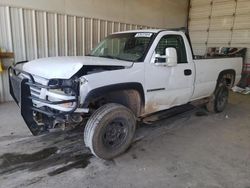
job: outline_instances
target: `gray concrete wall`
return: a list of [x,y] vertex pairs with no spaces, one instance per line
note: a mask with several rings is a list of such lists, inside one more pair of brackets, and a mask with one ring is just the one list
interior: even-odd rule
[[16,7],[30,8],[62,13],[82,16],[99,18],[107,20],[144,25],[162,28],[179,27],[185,26],[186,23],[188,0],[121,0],[0,0],[0,5],[8,5]]

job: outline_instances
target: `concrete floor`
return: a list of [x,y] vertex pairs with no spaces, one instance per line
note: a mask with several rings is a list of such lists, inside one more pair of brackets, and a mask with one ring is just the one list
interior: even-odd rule
[[161,120],[150,125],[142,125],[137,131],[137,135],[132,146],[126,153],[112,161],[104,161],[93,157],[83,145],[82,129],[65,132],[54,133],[36,137],[32,136],[20,116],[17,106],[13,103],[0,104],[0,187],[6,188],[17,187],[51,187],[55,188],[70,187],[79,187],[124,188],[128,187],[187,188],[250,188],[250,97],[231,93],[230,103],[224,113],[216,114],[207,114],[201,109],[194,109],[167,119]]

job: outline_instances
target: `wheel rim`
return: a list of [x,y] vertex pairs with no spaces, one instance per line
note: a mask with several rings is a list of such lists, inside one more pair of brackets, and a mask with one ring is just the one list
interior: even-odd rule
[[103,135],[102,137],[104,146],[108,149],[112,150],[117,148],[123,144],[125,143],[128,133],[128,126],[126,122],[126,120],[119,118],[119,119],[117,118],[108,123],[104,130]]
[[226,106],[228,98],[228,93],[226,89],[224,87],[219,94],[218,96],[217,103],[217,109],[221,110]]

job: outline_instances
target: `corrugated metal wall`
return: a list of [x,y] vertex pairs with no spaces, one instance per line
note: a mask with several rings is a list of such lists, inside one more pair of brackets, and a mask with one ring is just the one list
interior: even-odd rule
[[191,40],[193,44],[194,52],[197,55],[204,55],[208,47],[247,47],[247,53],[246,66],[250,64],[250,0],[191,0],[191,6],[189,16],[189,28]]
[[[90,52],[91,49],[102,39],[109,34],[114,32],[141,28],[143,29],[152,27],[119,22],[106,20],[68,15],[51,12],[41,11],[29,9],[19,8],[4,6],[0,6],[0,47],[5,49],[10,52],[13,51],[15,54],[15,62],[53,56],[73,56],[77,55],[80,56]],[[11,100],[9,93],[7,72],[0,73],[0,102]],[[4,61],[5,65],[11,63]]]

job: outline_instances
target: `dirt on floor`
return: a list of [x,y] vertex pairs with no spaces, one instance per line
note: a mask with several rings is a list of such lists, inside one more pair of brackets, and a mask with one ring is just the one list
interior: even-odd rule
[[104,161],[93,156],[83,143],[83,126],[71,131],[50,133],[46,135],[34,137],[30,133],[22,119],[18,107],[13,103],[0,104],[0,188],[35,187],[50,187],[57,188],[68,187],[75,188],[79,187],[90,188],[122,188],[133,187],[140,188],[144,187],[171,188],[250,188],[250,96],[231,93],[229,104],[224,112],[217,114],[208,113],[202,108],[186,107],[176,113],[164,112],[160,113],[161,120],[152,123],[157,117],[153,116],[143,123],[138,124],[135,140],[131,147],[122,155],[111,161]]

